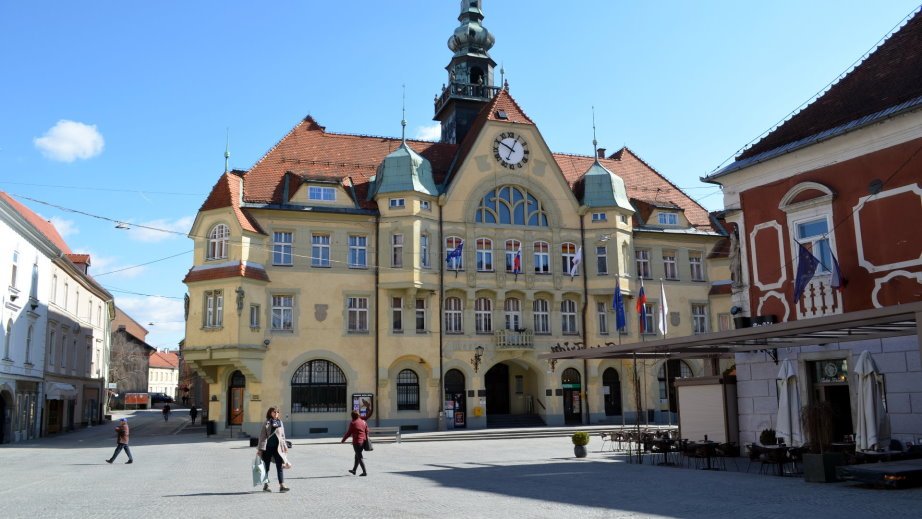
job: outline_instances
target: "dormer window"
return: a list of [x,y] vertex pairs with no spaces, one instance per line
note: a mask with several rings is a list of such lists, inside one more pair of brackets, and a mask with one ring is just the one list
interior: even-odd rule
[[420,209],[423,210],[431,210],[431,205],[430,201],[424,200],[420,202]]
[[393,209],[404,208],[405,206],[405,199],[403,198],[394,198],[389,200],[389,207]]
[[596,213],[592,213],[592,221],[595,222],[602,222],[607,221],[607,218],[606,213],[602,212],[598,212]]
[[668,212],[661,212],[658,216],[658,220],[660,225],[678,225],[678,216],[676,213]]
[[314,201],[336,201],[336,193],[334,188],[328,187],[310,186],[308,190],[308,199]]

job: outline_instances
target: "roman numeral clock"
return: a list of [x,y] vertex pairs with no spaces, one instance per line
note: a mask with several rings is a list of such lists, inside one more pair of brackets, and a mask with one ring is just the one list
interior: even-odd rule
[[493,150],[494,156],[500,165],[512,170],[520,169],[528,162],[529,152],[526,141],[520,136],[512,132],[503,132],[496,137],[493,144]]

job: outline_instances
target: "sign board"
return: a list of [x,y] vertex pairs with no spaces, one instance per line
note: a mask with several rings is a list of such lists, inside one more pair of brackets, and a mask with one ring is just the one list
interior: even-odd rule
[[145,405],[149,403],[149,397],[147,393],[125,393],[124,404],[127,405]]
[[456,411],[458,412],[454,412],[454,425],[459,426],[465,426],[465,413],[460,411]]
[[107,384],[107,389],[117,389],[117,383],[111,382]]
[[372,393],[360,393],[352,395],[353,409],[358,412],[361,418],[368,420],[373,415],[374,407],[373,403],[374,397]]

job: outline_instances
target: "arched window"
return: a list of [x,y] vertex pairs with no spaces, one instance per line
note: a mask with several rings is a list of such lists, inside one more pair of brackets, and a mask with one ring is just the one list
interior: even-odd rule
[[606,416],[617,416],[622,414],[622,402],[620,378],[618,372],[613,368],[607,368],[603,373],[603,381],[604,406]]
[[561,311],[562,333],[565,334],[577,334],[577,318],[576,310],[577,305],[573,300],[566,299],[561,302]]
[[223,224],[218,224],[212,228],[208,236],[208,246],[206,254],[208,260],[223,259],[227,257],[227,253],[229,236],[229,228]]
[[481,201],[475,213],[475,222],[480,223],[485,223],[509,225],[522,225],[542,227],[548,227],[548,220],[546,210],[536,197],[522,187],[505,185],[488,192]]
[[561,272],[565,273],[569,273],[573,267],[573,263],[576,258],[576,253],[577,249],[575,244],[567,242],[562,244],[560,248],[561,256]]
[[[680,378],[689,378],[693,376],[693,372],[688,364],[680,360],[669,360],[666,364],[662,365],[659,370],[658,376],[659,392],[659,398],[663,400],[667,399],[667,392],[669,402],[669,410],[673,412],[677,412],[677,396],[675,386],[675,379]],[[669,387],[668,391],[666,384],[667,378],[666,374],[667,370],[668,367],[668,379]]]
[[397,379],[397,406],[398,410],[419,410],[419,383],[417,374],[410,369],[405,369],[399,372]]
[[475,302],[475,313],[476,333],[492,333],[492,301],[487,298],[478,298]]
[[462,302],[460,298],[456,297],[448,297],[445,301],[445,333],[462,333],[463,329],[463,322],[462,318],[463,314],[462,309]]
[[325,360],[312,360],[299,367],[292,377],[291,388],[292,413],[346,412],[347,408],[347,387],[344,372],[335,364]]

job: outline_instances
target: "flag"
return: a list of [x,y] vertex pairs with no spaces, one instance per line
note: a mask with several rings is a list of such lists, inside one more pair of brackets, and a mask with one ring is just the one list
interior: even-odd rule
[[834,254],[830,251],[832,265],[831,272],[832,276],[830,286],[834,289],[842,290],[844,282],[839,265],[836,258]]
[[668,326],[667,322],[668,312],[668,307],[664,288],[664,284],[661,280],[661,297],[659,330],[663,336],[667,336]]
[[626,327],[626,323],[624,303],[620,287],[620,283],[616,283],[613,300],[613,309],[616,315],[616,329],[623,332]]
[[795,281],[794,296],[794,304],[798,303],[808,283],[813,277],[819,262],[817,258],[801,244],[799,244],[798,263]]
[[645,326],[646,318],[646,307],[645,307],[647,299],[646,298],[643,285],[641,284],[638,294],[636,305],[636,310],[639,316],[639,328],[641,334],[646,332]]
[[461,241],[456,248],[448,252],[446,256],[446,262],[450,264],[453,259],[461,259],[463,246],[463,241]]
[[578,268],[582,260],[582,249],[580,246],[571,260],[571,264],[569,272],[571,279],[575,276],[578,271]]
[[521,245],[516,251],[513,258],[513,273],[517,275],[517,274],[521,272]]

